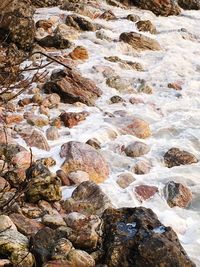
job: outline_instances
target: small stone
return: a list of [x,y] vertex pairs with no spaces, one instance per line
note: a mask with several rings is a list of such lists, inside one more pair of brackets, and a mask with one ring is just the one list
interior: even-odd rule
[[78,46],[68,55],[74,60],[85,60],[89,59],[89,55],[87,49],[82,46]]
[[114,88],[120,92],[125,92],[133,90],[133,89],[130,82],[126,79],[121,78],[118,74],[117,76],[114,76],[107,78],[106,83],[109,87]]
[[58,139],[59,137],[58,129],[54,126],[49,127],[46,131],[46,135],[47,139],[53,141]]
[[131,171],[133,171],[135,174],[140,175],[146,174],[150,172],[151,166],[149,162],[145,161],[138,161],[133,167]]
[[165,165],[169,168],[171,168],[175,166],[186,165],[187,165],[199,162],[198,161],[198,159],[191,153],[184,150],[181,150],[178,148],[173,147],[165,153],[164,158]]
[[128,187],[129,185],[135,181],[135,179],[131,173],[121,173],[118,177],[117,181],[116,181],[119,186],[124,189]]
[[58,228],[60,226],[66,226],[66,224],[62,217],[60,216],[62,215],[56,214],[58,215],[53,215],[45,214],[42,218],[42,223],[47,226],[54,229]]
[[0,192],[2,192],[9,191],[10,187],[10,185],[7,180],[2,177],[0,177]]
[[102,14],[101,14],[99,18],[101,19],[110,20],[116,20],[117,19],[115,15],[111,10],[108,10],[106,11]]
[[66,128],[67,127],[71,128],[79,124],[79,122],[80,122],[86,119],[86,118],[89,114],[89,113],[84,111],[82,112],[77,113],[73,112],[65,112],[60,115],[61,121],[63,121],[63,122]]
[[77,171],[73,172],[70,172],[68,175],[69,180],[73,182],[72,183],[77,185],[83,183],[81,182],[87,181],[89,180],[89,176],[87,172],[81,171]]
[[53,36],[49,35],[45,37],[39,40],[38,39],[38,44],[43,47],[53,47],[59,49],[66,49],[70,47],[71,46],[71,42],[59,35],[55,35]]
[[38,20],[35,25],[37,29],[38,28],[42,28],[46,31],[49,31],[47,30],[53,26],[53,23],[51,21],[47,20]]
[[191,203],[192,199],[192,195],[191,190],[187,187],[180,183],[177,183],[173,181],[169,181],[165,186],[163,190],[164,191],[164,195],[166,199],[169,206],[172,207],[179,206],[177,207],[186,208]]
[[23,121],[23,117],[24,116],[15,114],[13,115],[9,115],[5,117],[5,120],[7,124],[19,123]]
[[168,84],[168,88],[171,88],[178,91],[182,90],[182,82],[178,81],[176,82],[170,83]]
[[85,143],[91,146],[96,149],[101,149],[101,143],[95,138],[91,138],[93,139],[90,139]]
[[138,199],[138,200],[143,201],[144,201],[152,197],[158,192],[158,188],[155,186],[143,185],[139,185],[134,188],[134,190]]
[[36,163],[40,163],[44,165],[44,166],[48,168],[56,165],[56,161],[51,157],[45,157],[47,158],[42,158],[37,160]]
[[156,28],[150,20],[141,20],[137,22],[136,25],[139,31],[148,32],[150,32],[152,34],[156,34],[157,32]]
[[133,14],[129,14],[126,19],[132,21],[132,22],[136,22],[140,20],[140,17],[137,15]]
[[39,127],[43,127],[49,124],[49,120],[47,119],[46,118],[46,117],[35,115],[30,114],[30,116],[29,114],[27,118],[26,116],[27,122],[31,125],[33,125]]
[[32,99],[30,98],[24,98],[18,101],[18,105],[21,107],[23,107],[32,103]]
[[131,97],[129,100],[130,103],[133,104],[144,104],[144,101],[141,99],[135,97]]
[[114,103],[112,104],[117,103],[125,102],[125,100],[121,97],[117,95],[113,96],[110,98],[111,103]]
[[71,27],[67,26],[69,25],[63,24],[59,24],[56,29],[55,32],[59,35],[64,39],[68,40],[72,42],[77,39],[78,39],[78,38],[80,34],[79,32]]
[[41,103],[44,107],[52,109],[53,108],[57,107],[60,102],[60,96],[58,94],[54,93],[50,94],[52,95],[49,95],[43,99],[42,103]]
[[74,14],[72,15],[68,15],[66,18],[66,19],[65,23],[69,26],[76,28],[77,30],[88,31],[95,31],[97,29],[96,25],[92,23],[84,18],[76,15]]
[[127,156],[132,157],[138,157],[142,156],[146,154],[150,151],[150,149],[148,145],[142,142],[136,141],[138,142],[131,143],[125,148],[125,152]]
[[[70,250],[74,248],[73,247],[72,243],[69,240],[65,238],[63,238],[59,239],[55,244],[52,252],[52,259],[55,260],[61,259],[65,258],[66,260],[66,257],[70,251]],[[64,267],[64,265],[60,265],[60,267]],[[68,267],[68,266],[69,265],[65,266]]]
[[153,94],[153,90],[154,91],[152,87],[145,83],[143,84],[138,88],[138,92],[141,92],[147,94]]

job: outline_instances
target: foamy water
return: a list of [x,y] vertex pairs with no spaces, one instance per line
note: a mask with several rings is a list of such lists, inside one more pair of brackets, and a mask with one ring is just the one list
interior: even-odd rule
[[[131,13],[138,14],[142,19],[150,19],[156,26],[158,34],[152,35],[148,33],[143,33],[155,39],[162,45],[162,50],[157,52],[133,52],[122,43],[97,39],[94,32],[83,32],[74,45],[81,45],[87,48],[90,56],[89,60],[78,66],[83,75],[94,80],[104,93],[102,97],[96,102],[97,107],[76,106],[62,104],[57,111],[52,111],[54,116],[59,115],[61,110],[74,111],[88,110],[91,114],[86,120],[70,130],[70,135],[67,128],[61,130],[62,137],[58,140],[49,142],[52,151],[46,152],[36,149],[32,150],[37,157],[52,156],[57,160],[57,165],[51,171],[56,171],[64,160],[59,157],[60,146],[71,139],[84,142],[94,137],[100,141],[102,146],[102,152],[110,164],[111,173],[109,178],[101,186],[105,193],[109,196],[116,207],[134,207],[140,205],[133,192],[134,186],[141,184],[156,185],[161,192],[142,204],[144,206],[150,208],[156,213],[163,224],[170,226],[176,231],[183,246],[193,261],[200,267],[200,163],[187,166],[180,166],[169,169],[164,166],[163,155],[168,149],[175,146],[193,153],[200,159],[200,50],[200,11],[184,11],[180,16],[162,17],[157,17],[150,12],[136,9],[127,10],[111,7],[114,14],[121,19],[114,21],[107,21],[99,19],[94,20],[106,28],[106,32],[111,39],[117,40],[122,32],[137,31],[134,23],[122,18]],[[149,174],[143,175],[133,175],[136,179],[127,189],[121,189],[116,182],[117,175],[125,171],[129,171],[136,161],[118,152],[117,147],[139,139],[129,135],[120,135],[115,128],[104,121],[105,116],[101,110],[113,113],[118,110],[123,110],[130,114],[143,119],[149,123],[152,131],[152,136],[143,141],[151,147],[151,151],[140,159],[149,159],[153,166]],[[114,89],[107,86],[103,75],[94,71],[94,66],[109,66],[114,69],[115,73],[123,78],[128,79],[133,87],[138,86],[138,79],[145,79],[154,89],[153,95],[129,93],[121,94]],[[189,209],[170,208],[162,195],[162,190],[166,182],[171,180],[177,181],[188,185],[193,193],[193,201]],[[146,68],[144,72],[121,69],[117,63],[112,63],[105,60],[104,56],[117,56],[121,58],[141,63]],[[71,14],[71,12],[64,11],[57,8],[37,9],[35,19],[44,19],[62,14]],[[110,105],[108,99],[114,95],[121,95],[126,101],[125,106],[121,103]],[[183,91],[176,91],[167,87],[168,83],[181,80]],[[144,104],[131,105],[128,100],[131,95],[142,99]],[[64,187],[64,199],[71,194],[73,188]],[[104,3],[102,7],[109,8]],[[183,40],[182,36],[189,38]],[[181,30],[184,27],[187,31]]]

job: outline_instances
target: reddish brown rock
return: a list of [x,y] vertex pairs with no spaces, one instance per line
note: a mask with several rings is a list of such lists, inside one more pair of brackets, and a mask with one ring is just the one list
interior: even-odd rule
[[87,49],[82,46],[78,46],[68,55],[74,60],[86,60],[90,57],[89,56]]
[[69,103],[80,102],[84,103],[90,106],[93,105],[98,97],[101,96],[102,92],[95,84],[93,81],[80,75],[80,73],[70,70],[65,70],[51,75],[51,81],[46,83],[43,88],[45,92],[50,94],[52,93],[56,93],[61,96],[61,101]]
[[38,231],[44,227],[44,225],[32,219],[30,219],[21,214],[13,213],[9,216],[13,222],[16,226],[18,230],[18,231],[27,236],[31,236],[36,234]]
[[11,162],[14,166],[18,168],[22,168],[26,169],[27,168],[31,165],[31,161],[32,157],[30,152],[28,151],[22,151],[18,152],[12,159]]
[[71,183],[69,179],[67,174],[62,170],[58,170],[56,173],[57,176],[61,179],[62,185],[67,186],[71,185]]
[[170,168],[175,166],[186,165],[187,165],[199,162],[198,161],[198,159],[191,153],[184,150],[181,150],[178,148],[173,147],[165,153],[164,157],[164,161],[167,167]]
[[123,134],[128,134],[133,135],[139,138],[146,138],[150,136],[151,136],[151,131],[148,123],[141,119],[137,118],[133,116],[125,116],[127,117],[122,117],[106,118],[105,121],[112,124],[118,128],[122,133]]
[[103,157],[100,153],[100,152],[95,149],[89,145],[88,145],[84,143],[73,141],[68,142],[63,145],[62,145],[60,154],[61,158],[65,158],[65,160],[62,166],[63,171],[67,174],[71,172],[78,171],[83,171],[87,172],[90,178],[90,180],[94,181],[97,183],[103,182],[108,176],[109,174],[109,170],[108,165]]
[[130,45],[135,49],[140,51],[143,50],[151,50],[155,51],[157,50],[161,50],[161,46],[160,45],[156,40],[135,32],[125,32],[120,35],[119,40],[129,44]]
[[136,186],[134,190],[138,199],[141,201],[144,201],[152,197],[158,192],[158,188],[156,186],[142,185],[138,185],[140,186]]
[[173,82],[168,84],[168,88],[171,88],[178,91],[182,90],[182,82],[180,81],[176,81],[178,82]]
[[191,203],[192,199],[192,195],[191,190],[187,187],[180,183],[177,183],[173,181],[169,181],[165,186],[163,190],[164,191],[164,195],[166,199],[169,206],[172,207],[177,206],[183,208],[185,208]]
[[102,14],[101,14],[99,18],[102,19],[109,20],[113,20],[117,19],[115,15],[111,10],[108,10],[106,11]]
[[79,122],[80,122],[86,119],[86,118],[89,114],[90,113],[84,111],[82,112],[77,112],[79,113],[71,112],[65,112],[60,115],[61,121],[63,121],[65,127],[67,127],[71,128],[79,124]]
[[23,121],[23,117],[24,116],[15,114],[13,115],[9,115],[5,117],[5,120],[7,124],[17,123],[21,123],[19,122]]

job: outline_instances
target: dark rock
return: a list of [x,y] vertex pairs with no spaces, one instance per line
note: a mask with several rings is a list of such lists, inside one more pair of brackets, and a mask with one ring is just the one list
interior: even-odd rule
[[67,40],[63,38],[59,35],[55,35],[53,36],[49,35],[37,41],[40,46],[45,47],[53,47],[59,49],[66,49],[70,47],[71,45],[71,43]]
[[77,30],[88,31],[95,31],[97,30],[97,26],[94,24],[90,22],[84,18],[76,15],[69,15],[66,17],[66,21],[65,23],[69,26],[76,28]]
[[164,195],[166,199],[169,206],[172,207],[176,206],[180,207],[185,208],[191,203],[192,199],[192,194],[189,188],[180,183],[177,183],[173,181],[169,181],[165,186],[163,190],[164,191]]
[[80,73],[71,70],[67,70],[63,71],[60,71],[51,75],[51,81],[46,83],[43,88],[45,92],[50,94],[52,93],[56,93],[61,96],[61,101],[64,102],[69,103],[80,102],[84,103],[88,105],[94,105],[95,102],[98,97],[101,96],[102,92],[95,84],[94,82],[87,78],[83,77]]
[[161,46],[160,45],[156,40],[135,32],[125,32],[120,35],[119,40],[129,44],[130,45],[135,49],[140,51],[141,50],[153,50],[153,51],[157,50],[161,50]]
[[45,7],[56,6],[60,5],[62,1],[63,0],[31,0],[31,3],[35,6],[39,8]]
[[85,143],[91,146],[96,149],[100,149],[101,148],[101,144],[97,139],[93,138],[91,139],[90,139]]
[[64,201],[62,205],[65,210],[69,213],[70,212],[78,212],[88,215],[86,214],[91,214],[98,215],[102,214],[105,209],[112,206],[110,201],[107,196],[103,192],[99,186],[93,182],[89,181],[88,181],[81,183],[74,191],[71,198]]
[[140,19],[140,17],[138,15],[130,14],[127,16],[127,20],[129,20],[135,22],[139,21]]
[[200,1],[198,0],[178,0],[178,3],[180,7],[184,9],[188,9],[191,10],[189,9],[199,10],[200,8]]
[[110,98],[111,103],[114,103],[112,104],[116,103],[125,102],[125,100],[121,97],[117,95],[113,96]]
[[155,214],[149,209],[140,207],[136,208],[107,209],[102,216],[104,222],[103,233],[104,240],[103,247],[105,253],[102,262],[110,267],[127,267],[131,266],[140,267],[158,267],[162,266],[193,267],[196,265],[191,262],[178,240],[176,233],[169,227],[162,225]]
[[175,166],[186,165],[187,165],[199,162],[198,161],[198,159],[191,153],[184,150],[179,150],[181,149],[177,148],[174,147],[167,151],[164,156],[164,161],[167,167],[170,168]]
[[115,15],[111,10],[108,10],[106,11],[102,14],[101,14],[99,18],[102,19],[109,20],[113,20],[117,19]]

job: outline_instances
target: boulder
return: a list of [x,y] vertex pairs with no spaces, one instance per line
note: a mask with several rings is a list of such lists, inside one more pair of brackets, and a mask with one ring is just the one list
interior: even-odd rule
[[198,0],[178,0],[178,3],[180,7],[184,9],[188,9],[191,10],[189,9],[199,10],[200,8],[200,1]]
[[179,242],[176,234],[171,227],[165,227],[158,219],[152,210],[141,207],[133,208],[107,209],[102,216],[103,222],[103,246],[104,254],[102,263],[110,267],[127,267],[131,266],[140,267],[158,267],[160,266],[195,267],[195,265],[189,258]]
[[163,190],[165,198],[166,198],[167,202],[170,207],[179,206],[177,207],[185,208],[191,203],[192,199],[192,193],[190,189],[186,186],[182,185],[184,184],[173,182],[175,181],[169,181],[165,186]]
[[129,44],[130,45],[135,49],[139,51],[147,50],[151,50],[155,51],[157,50],[161,50],[161,46],[160,45],[156,40],[146,36],[139,33],[133,32],[125,32],[120,35],[119,40]]
[[60,71],[51,75],[51,81],[47,82],[44,86],[43,88],[45,92],[50,94],[52,93],[56,93],[61,97],[61,101],[64,102],[68,103],[81,102],[90,106],[94,105],[96,100],[100,95],[101,97],[102,92],[95,84],[94,82],[89,79],[84,77],[79,73],[72,70],[67,70],[67,69],[64,71]]
[[99,151],[95,149],[89,145],[84,143],[73,141],[68,142],[62,145],[60,154],[61,158],[65,158],[65,160],[61,167],[66,174],[76,171],[83,171],[87,172],[91,180],[97,183],[101,183],[102,182],[107,178],[108,178],[109,172],[108,164],[107,163]]
[[105,209],[112,206],[111,202],[107,196],[101,189],[98,185],[93,182],[89,181],[86,181],[82,183],[73,191],[71,198],[70,198],[66,200],[62,203],[62,206],[67,213],[73,212],[77,212],[82,213],[88,215],[101,215]]
[[0,31],[4,34],[6,41],[7,42],[11,42],[15,43],[18,47],[23,49],[28,50],[32,47],[34,41],[35,31],[33,16],[34,10],[31,5],[29,0],[24,0],[20,1],[14,0],[6,1],[8,0],[2,0],[0,4],[0,12],[2,16],[1,20],[0,21]]
[[164,158],[165,165],[169,168],[176,166],[185,165],[193,164],[198,162],[198,159],[191,153],[184,150],[180,150],[179,148],[174,147],[170,149],[165,153]]

